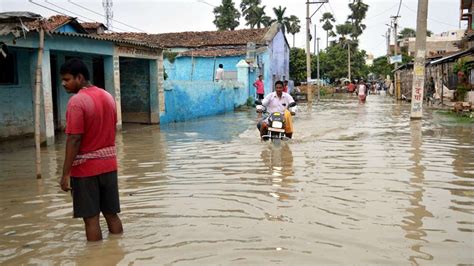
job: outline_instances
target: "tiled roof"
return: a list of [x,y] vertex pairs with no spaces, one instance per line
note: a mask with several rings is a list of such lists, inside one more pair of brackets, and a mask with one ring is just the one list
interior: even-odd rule
[[84,23],[80,23],[83,28],[88,29],[96,29],[100,27],[108,28],[102,23],[98,22],[82,22]]
[[160,34],[132,33],[109,33],[105,35],[112,35],[112,36],[129,40],[135,40],[144,41],[148,43],[158,44],[164,47],[171,48],[175,48],[179,47],[186,48],[193,48],[214,46],[245,45],[249,42],[253,42],[257,44],[265,44],[265,35],[268,31],[269,28],[264,28],[262,29],[246,29],[230,31],[215,31],[193,32],[166,33]]
[[[50,31],[54,31],[66,24],[70,23],[76,26],[77,30],[82,33],[86,33],[85,29],[77,22],[76,18],[63,15],[55,15],[50,17],[45,21],[44,22],[45,30]],[[39,25],[39,21],[31,21],[33,22],[28,22],[24,23],[30,30],[34,30],[38,29]]]
[[167,33],[153,35],[153,40],[167,47],[184,47],[189,48],[211,46],[234,45],[245,45],[249,42],[254,42],[259,44],[263,44],[265,34],[268,30],[268,28],[264,28],[262,29],[246,29],[230,31],[215,31],[193,32]]

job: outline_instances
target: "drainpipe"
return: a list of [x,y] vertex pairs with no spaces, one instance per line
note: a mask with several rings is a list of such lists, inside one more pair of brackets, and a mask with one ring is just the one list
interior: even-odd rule
[[37,63],[36,70],[35,93],[35,138],[36,160],[36,178],[40,180],[42,176],[41,173],[41,156],[40,135],[40,110],[41,104],[40,102],[41,98],[40,94],[42,85],[42,64],[44,48],[44,34],[43,23],[40,19],[39,24],[39,43]]

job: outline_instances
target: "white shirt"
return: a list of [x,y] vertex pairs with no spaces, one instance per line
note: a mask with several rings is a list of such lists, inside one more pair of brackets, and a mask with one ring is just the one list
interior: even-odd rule
[[262,104],[263,106],[267,107],[267,111],[270,113],[277,112],[284,112],[286,108],[287,109],[289,104],[293,102],[294,102],[294,100],[290,94],[283,92],[281,98],[278,97],[276,92],[273,92],[269,94],[263,99]]
[[215,80],[223,80],[224,78],[224,69],[222,68],[218,68],[216,71],[216,75]]
[[365,95],[366,87],[364,84],[360,84],[358,87],[358,95],[362,96]]

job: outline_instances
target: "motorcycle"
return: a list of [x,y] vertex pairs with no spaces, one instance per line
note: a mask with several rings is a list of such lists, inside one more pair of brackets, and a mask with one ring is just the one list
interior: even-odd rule
[[[279,140],[286,140],[290,139],[286,136],[285,125],[285,117],[284,112],[278,112],[268,113],[265,106],[263,106],[260,100],[255,100],[256,107],[256,111],[263,114],[263,120],[268,117],[267,121],[268,123],[268,134],[262,136],[262,140],[272,140],[270,141]],[[296,102],[291,102],[288,107],[288,111],[292,114],[290,115],[295,115],[296,111]],[[256,126],[260,131],[259,125]]]

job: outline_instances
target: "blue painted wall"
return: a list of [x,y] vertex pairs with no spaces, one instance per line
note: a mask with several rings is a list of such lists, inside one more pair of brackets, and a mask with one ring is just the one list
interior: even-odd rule
[[[29,33],[26,38],[18,38],[14,44],[12,35],[0,36],[0,41],[5,42],[8,46],[10,51],[15,51],[17,56],[16,65],[18,80],[18,84],[10,85],[0,85],[0,138],[30,134],[34,132],[34,107],[33,102],[34,98],[35,72],[37,56],[38,36],[36,33]],[[65,56],[80,57],[85,61],[88,66],[91,73],[91,80],[93,80],[92,63],[92,58],[98,55],[113,55],[114,47],[113,43],[74,37],[54,35],[53,36],[45,35],[45,52],[43,60],[44,71],[50,71],[49,54],[56,57],[56,67],[51,75],[45,73],[44,77],[50,77],[46,84],[54,78],[56,81],[56,86],[50,89],[56,92],[57,98],[53,99],[53,103],[57,108],[57,114],[60,129],[65,127],[65,115],[67,103],[71,95],[66,93],[61,84],[61,78],[59,74],[59,68],[65,61]]]
[[34,128],[33,101],[33,94],[34,82],[32,82],[32,72],[30,66],[32,62],[31,58],[33,53],[25,49],[20,49],[10,48],[10,51],[14,52],[17,59],[17,77],[18,83],[13,85],[0,85],[0,137],[7,137],[13,135],[20,135],[30,133],[32,133]]
[[236,64],[246,56],[215,57],[198,57],[182,56],[180,57],[176,57],[173,63],[170,63],[168,59],[164,59],[164,64],[169,80],[189,81],[193,80],[202,81],[212,81],[214,77],[216,68],[217,69],[220,64],[224,64],[224,71],[237,71]]
[[76,29],[70,25],[69,24],[65,24],[67,25],[64,25],[57,29],[56,32],[66,32],[77,33]]
[[246,99],[243,95],[247,95],[247,89],[241,88],[236,83],[230,82],[219,83],[208,81],[165,81],[165,107],[166,111],[160,115],[160,124],[184,121],[201,117],[214,115],[223,113],[233,111],[235,107],[244,104]]

